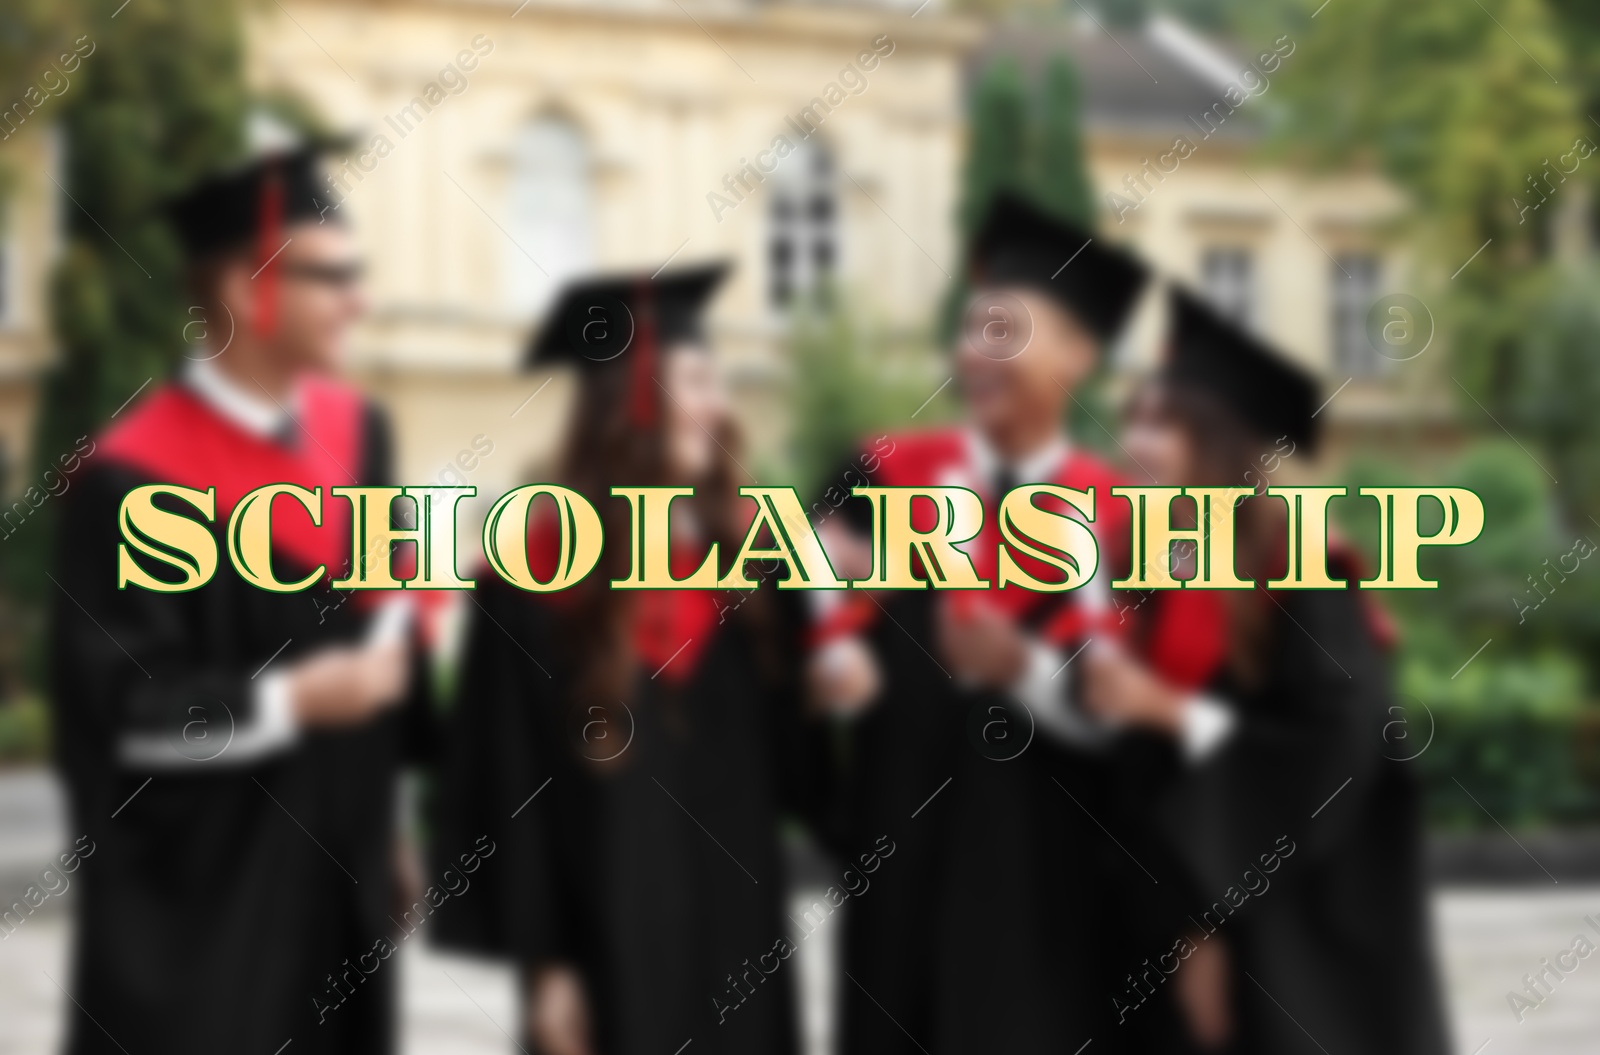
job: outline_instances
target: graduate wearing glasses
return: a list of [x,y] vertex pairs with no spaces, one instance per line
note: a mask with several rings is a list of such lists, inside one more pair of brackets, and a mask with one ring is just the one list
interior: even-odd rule
[[[73,827],[94,841],[92,867],[83,868],[66,1031],[68,1052],[164,1053],[269,1050],[292,1040],[296,1052],[382,1052],[393,1050],[395,970],[362,966],[394,933],[395,782],[402,766],[429,739],[407,606],[332,588],[350,548],[349,503],[329,497],[320,524],[289,502],[275,516],[270,572],[283,582],[306,581],[301,592],[270,592],[249,584],[224,565],[206,584],[179,593],[119,586],[119,506],[130,489],[157,482],[216,492],[212,531],[221,550],[230,511],[247,491],[277,481],[309,488],[389,483],[390,442],[383,414],[334,378],[351,324],[364,310],[353,236],[318,200],[320,148],[267,128],[249,158],[195,186],[170,209],[209,334],[204,345],[191,345],[172,379],[152,385],[99,439],[64,499],[51,644],[58,759],[67,783]],[[124,560],[154,581],[180,585],[201,571],[162,549],[130,546]],[[204,527],[181,500],[160,498],[157,504]]]

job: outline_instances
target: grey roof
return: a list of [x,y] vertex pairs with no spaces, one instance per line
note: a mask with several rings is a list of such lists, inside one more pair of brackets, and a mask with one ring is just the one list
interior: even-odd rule
[[[1226,45],[1168,21],[1160,30],[1154,24],[1114,27],[1083,18],[1048,24],[1012,24],[999,27],[974,53],[969,74],[969,84],[1001,57],[1015,57],[1035,85],[1050,57],[1065,54],[1077,68],[1084,99],[1086,126],[1095,131],[1137,133],[1197,132],[1192,122],[1223,100],[1226,88],[1249,64]],[[1218,138],[1258,138],[1264,124],[1266,99],[1257,97],[1245,103],[1215,131]],[[1187,38],[1181,45],[1173,38]]]

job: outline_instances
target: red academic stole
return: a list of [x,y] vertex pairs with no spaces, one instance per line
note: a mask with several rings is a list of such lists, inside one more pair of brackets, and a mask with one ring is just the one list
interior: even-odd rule
[[[715,592],[704,590],[648,590],[631,592],[630,643],[641,668],[655,678],[675,685],[685,683],[694,673],[722,623]],[[536,578],[546,581],[554,575],[561,548],[556,519],[545,510],[531,514],[528,536],[529,567]],[[706,555],[696,552],[692,545],[674,540],[670,560],[673,576],[682,579],[692,574]],[[559,607],[571,603],[572,591],[559,594],[530,595],[529,603],[544,603]],[[609,584],[596,584],[595,588],[609,588]]]
[[[1005,611],[1055,648],[1073,651],[1092,636],[1133,642],[1138,621],[1137,651],[1151,669],[1175,686],[1196,690],[1211,682],[1227,658],[1227,615],[1221,595],[1211,591],[1171,590],[1119,598],[1101,609],[1084,602],[1082,590],[1062,595],[991,586],[990,590],[950,592],[940,600],[959,609],[982,603]],[[893,437],[892,454],[884,457],[877,483],[884,486],[962,486],[978,492],[984,498],[985,524],[977,538],[965,546],[980,577],[995,582],[999,497],[971,463],[966,437],[956,430]],[[1100,544],[1101,581],[1122,575],[1127,556],[1129,512],[1126,502],[1110,495],[1110,488],[1124,481],[1112,470],[1091,456],[1073,451],[1046,480],[1023,480],[1018,483],[1050,483],[1078,490],[1095,489],[1097,514],[1091,526]],[[868,631],[882,616],[870,597],[851,594],[811,629],[813,644]],[[1396,638],[1392,622],[1370,596],[1362,596],[1369,630],[1380,645],[1388,648]],[[1329,552],[1329,574],[1354,580],[1363,574],[1351,549],[1335,541]],[[1058,572],[1012,549],[1011,554],[1030,574],[1051,582]],[[933,528],[937,514],[931,506],[913,510],[913,525],[922,531]],[[1065,512],[1066,505],[1048,495],[1034,499],[1039,506]]]
[[351,546],[351,508],[347,501],[329,496],[327,488],[368,483],[354,476],[362,464],[362,399],[351,389],[322,379],[308,378],[298,384],[296,394],[298,431],[291,446],[258,437],[227,420],[180,384],[165,384],[140,403],[101,439],[100,456],[131,469],[153,482],[170,483],[200,490],[216,487],[217,523],[224,523],[239,500],[249,491],[270,483],[285,482],[308,488],[324,487],[323,526],[314,526],[308,512],[292,499],[273,502],[273,547],[306,570],[324,564],[328,578],[343,577]]
[[[1146,593],[1144,603],[1125,607],[1142,625],[1139,654],[1170,684],[1189,690],[1199,690],[1210,684],[1227,660],[1227,612],[1223,595],[1217,592],[1185,589]],[[1368,590],[1359,594],[1360,607],[1369,635],[1385,651],[1397,642],[1395,623]],[[1340,539],[1332,536],[1327,557],[1330,576],[1349,580],[1351,589],[1357,589],[1356,581],[1365,576],[1360,556]],[[1265,606],[1269,599],[1259,595],[1266,589],[1260,586],[1248,600]],[[1273,566],[1280,568],[1287,562],[1286,552],[1281,552]]]
[[[702,657],[717,633],[721,621],[715,596],[711,591],[663,590],[637,592],[632,624],[632,644],[639,658],[641,669],[650,671],[653,676],[677,685],[687,681],[697,668]],[[681,547],[674,547],[672,558],[674,576],[682,577],[693,573],[697,566],[696,555]]]
[[[1073,646],[1096,633],[1115,633],[1116,612],[1096,612],[1082,602],[1079,591],[1062,595],[996,585],[998,546],[1002,544],[998,513],[1000,498],[972,463],[966,435],[956,429],[894,436],[890,454],[883,456],[875,486],[953,486],[971,489],[984,498],[984,525],[975,538],[961,548],[968,553],[979,576],[992,584],[987,591],[952,591],[939,599],[958,613],[980,604],[1001,610],[1056,647]],[[1108,491],[1122,480],[1098,459],[1074,450],[1043,480],[1019,480],[1017,484],[1045,483],[1077,490],[1094,489],[1096,515],[1090,526],[1099,541],[1102,579],[1118,566],[1127,544],[1128,514],[1126,504]],[[870,597],[851,595],[813,629],[813,640],[819,643],[843,635],[861,632],[875,623],[880,613]],[[1013,548],[1010,552],[1022,568],[1045,582],[1059,581],[1059,571]],[[913,509],[913,526],[920,531],[932,530],[938,514],[930,503],[918,503]],[[1035,498],[1037,506],[1066,514],[1069,506],[1052,496],[1040,495]]]

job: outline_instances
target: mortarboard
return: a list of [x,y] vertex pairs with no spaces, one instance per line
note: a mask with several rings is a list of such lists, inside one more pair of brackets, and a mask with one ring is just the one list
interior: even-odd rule
[[702,339],[705,307],[730,268],[726,263],[717,262],[650,277],[644,273],[595,276],[572,282],[561,291],[529,345],[524,362],[527,367],[571,364],[582,370],[595,370],[626,359],[630,362],[629,417],[637,424],[648,427],[654,420],[655,401],[650,388],[657,349],[680,342]]
[[1212,308],[1188,291],[1173,285],[1169,290],[1171,313],[1165,377],[1212,394],[1256,432],[1265,437],[1288,436],[1299,447],[1313,452],[1317,438],[1315,416],[1319,384],[1311,373]]
[[333,196],[320,169],[323,154],[349,145],[346,140],[327,137],[307,140],[266,115],[256,114],[250,119],[246,157],[205,177],[167,204],[166,211],[188,259],[196,260],[220,253],[253,247],[262,267],[256,278],[257,331],[270,335],[276,324],[277,256],[284,244],[283,228],[292,223],[326,215]]
[[999,191],[974,236],[968,260],[969,274],[973,283],[991,287],[1013,285],[1036,289],[1051,296],[1103,342],[1113,338],[1124,324],[1147,278],[1148,268],[1129,254],[1095,239],[1091,233],[1046,212],[1013,191]]

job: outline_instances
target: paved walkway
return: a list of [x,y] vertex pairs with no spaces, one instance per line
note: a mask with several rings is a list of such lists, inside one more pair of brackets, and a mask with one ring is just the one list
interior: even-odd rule
[[[514,1029],[510,973],[468,960],[439,956],[417,946],[406,946],[398,958],[403,975],[405,1014],[405,1055],[514,1055],[516,1049],[501,1028]],[[58,1050],[60,1008],[67,1001],[56,982],[66,983],[65,962],[67,926],[64,912],[33,917],[7,939],[0,941],[0,1055],[54,1055]]]
[[1575,936],[1583,934],[1595,949],[1600,949],[1600,934],[1583,919],[1586,915],[1600,920],[1600,886],[1568,887],[1564,885],[1548,887],[1445,892],[1436,899],[1442,961],[1453,1015],[1457,1053],[1467,1055],[1589,1055],[1600,1050],[1600,953],[1578,961],[1576,966],[1535,1009],[1524,1009],[1521,1022],[1507,1000],[1507,993],[1524,994],[1524,975],[1544,971],[1543,959],[1555,965],[1558,955],[1572,949]]

